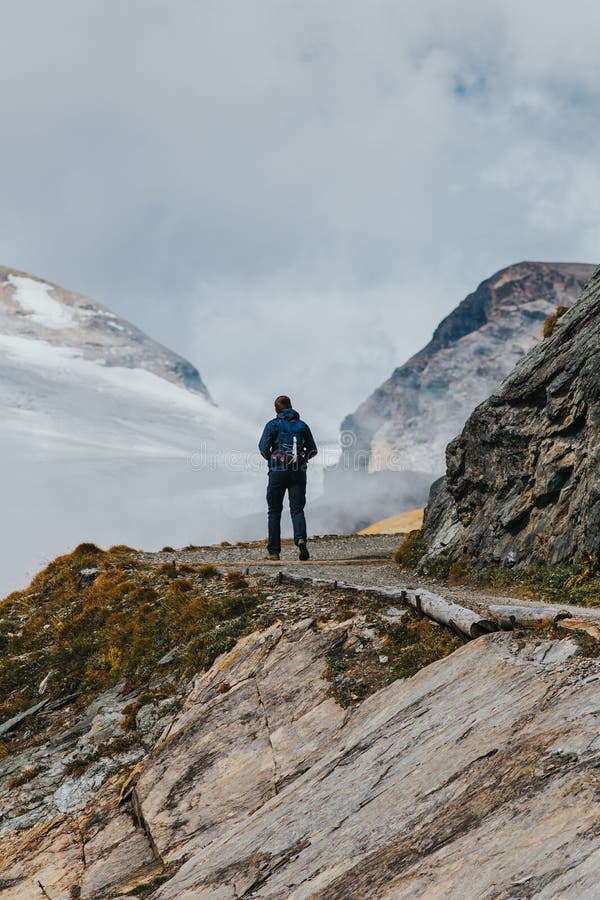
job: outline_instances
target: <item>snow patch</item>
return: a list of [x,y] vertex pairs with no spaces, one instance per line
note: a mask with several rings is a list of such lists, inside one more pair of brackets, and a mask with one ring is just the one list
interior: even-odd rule
[[32,369],[44,369],[48,373],[46,377],[61,377],[81,386],[86,381],[98,391],[109,390],[117,395],[134,394],[155,404],[161,403],[202,415],[206,418],[215,419],[219,417],[219,412],[213,408],[203,396],[189,392],[182,387],[142,368],[130,368],[106,365],[106,360],[86,360],[79,349],[52,344],[46,341],[15,335],[0,335],[0,348],[7,356]]
[[15,290],[14,299],[26,310],[30,313],[29,318],[40,325],[53,329],[63,329],[75,327],[77,322],[70,310],[49,294],[55,289],[50,285],[27,277],[11,275],[7,278]]

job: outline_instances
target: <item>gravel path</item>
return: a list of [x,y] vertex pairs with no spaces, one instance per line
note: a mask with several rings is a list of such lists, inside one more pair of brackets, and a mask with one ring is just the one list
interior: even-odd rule
[[[315,538],[310,540],[311,563],[316,564],[322,562],[327,565],[333,560],[353,560],[376,559],[390,561],[401,539],[398,535],[341,535]],[[143,553],[142,558],[148,561],[162,562],[173,560],[194,564],[205,563],[244,565],[263,563],[266,552],[265,542],[224,544],[201,547],[190,547],[175,551],[164,550],[156,553]],[[292,541],[284,541],[282,545],[281,562],[273,564],[277,566],[283,565],[299,564],[297,551]]]
[[[310,578],[336,580],[367,587],[414,589],[420,587],[441,595],[446,599],[485,615],[490,604],[502,604],[543,608],[545,604],[541,601],[510,597],[488,590],[484,591],[427,580],[402,572],[393,562],[393,555],[401,539],[399,535],[335,535],[314,538],[309,541],[311,559],[307,564],[298,561],[296,549],[291,541],[283,541],[281,562],[264,561],[266,550],[263,542],[185,548],[180,550],[165,549],[159,552],[139,554],[146,563],[157,564],[172,561],[197,565],[211,563],[226,570],[239,568],[261,578],[271,576],[275,579],[279,571],[305,575]],[[571,611],[579,618],[600,619],[600,610],[553,603]]]

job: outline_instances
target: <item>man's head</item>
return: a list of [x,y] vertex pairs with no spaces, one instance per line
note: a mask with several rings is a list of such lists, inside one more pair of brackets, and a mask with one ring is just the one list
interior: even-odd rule
[[274,402],[275,410],[278,413],[286,409],[290,409],[292,406],[291,401],[289,397],[285,395],[281,395],[276,398]]

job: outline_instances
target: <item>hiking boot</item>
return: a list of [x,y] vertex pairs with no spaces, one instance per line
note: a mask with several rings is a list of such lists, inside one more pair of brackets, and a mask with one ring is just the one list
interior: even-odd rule
[[302,539],[298,541],[299,560],[303,561],[307,561],[310,557],[308,549],[305,540]]
[[265,560],[275,561],[279,561],[280,559],[280,555],[278,554],[269,554],[264,557]]

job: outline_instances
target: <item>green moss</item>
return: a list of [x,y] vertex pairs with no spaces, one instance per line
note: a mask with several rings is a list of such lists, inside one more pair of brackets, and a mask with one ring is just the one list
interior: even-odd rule
[[372,607],[374,627],[385,640],[382,646],[378,644],[377,650],[368,643],[364,645],[361,652],[357,653],[354,644],[337,646],[327,657],[328,672],[332,685],[332,692],[338,703],[344,707],[360,701],[395,680],[412,676],[429,664],[448,655],[465,643],[467,639],[454,634],[447,629],[411,610],[407,610],[400,624],[392,625],[378,617],[376,610]]
[[[477,566],[468,561],[462,560],[450,562],[444,575],[445,564],[439,565],[435,575],[441,580],[446,580],[450,583],[505,591],[545,601],[588,606],[600,606],[600,574],[595,568],[590,557],[584,554],[583,560],[573,563],[549,564],[541,559],[526,569],[508,568],[497,565]],[[420,571],[424,574],[430,574],[422,567]]]

